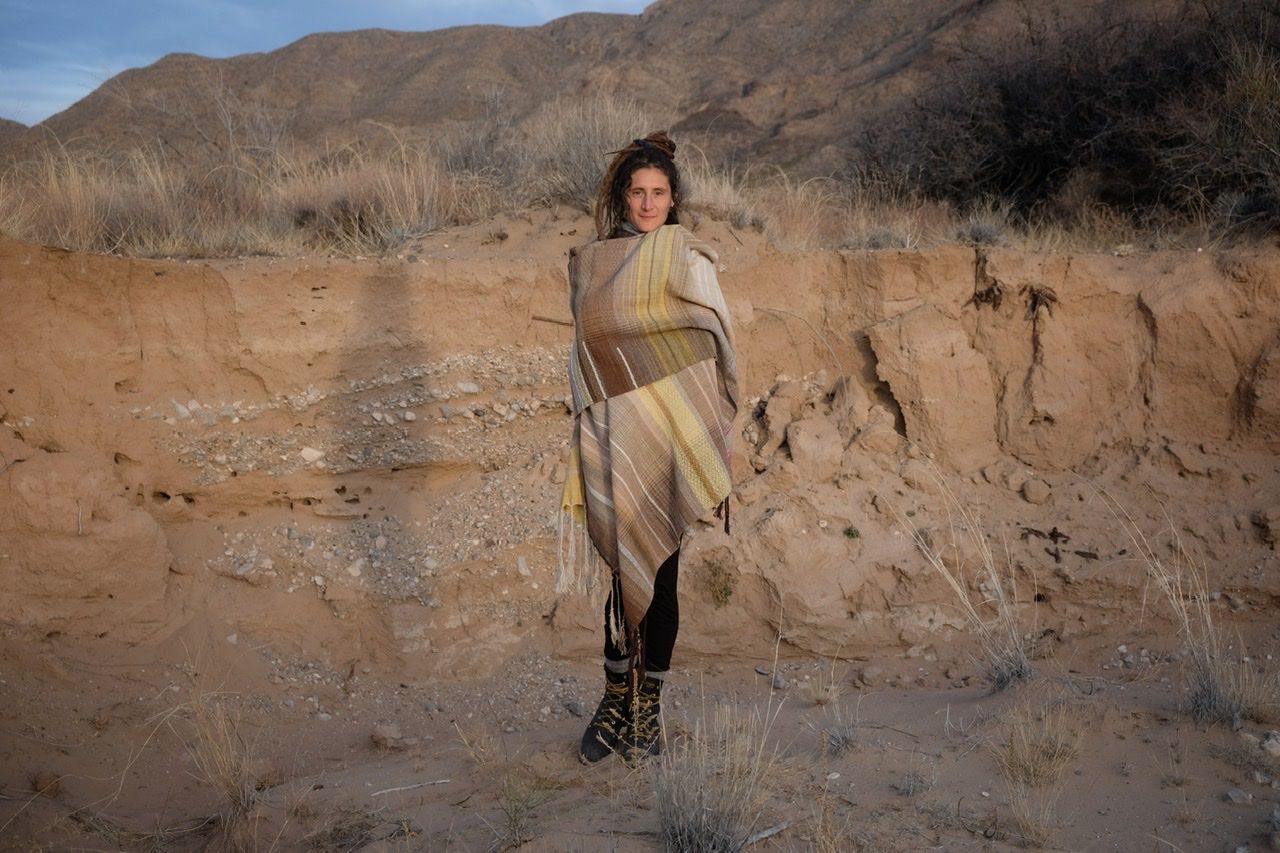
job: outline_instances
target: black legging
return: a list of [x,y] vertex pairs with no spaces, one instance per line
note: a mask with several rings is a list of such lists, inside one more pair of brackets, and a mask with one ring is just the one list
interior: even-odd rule
[[[646,672],[659,673],[668,671],[679,626],[679,611],[677,591],[679,552],[678,548],[659,568],[655,577],[653,598],[640,627],[643,633],[644,668]],[[627,660],[627,656],[620,651],[611,631],[609,616],[614,597],[618,592],[619,581],[615,575],[613,588],[605,607],[605,634],[604,653],[606,660],[621,661]]]

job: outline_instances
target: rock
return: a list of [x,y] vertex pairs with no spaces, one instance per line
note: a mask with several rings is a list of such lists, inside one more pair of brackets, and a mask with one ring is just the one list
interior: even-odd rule
[[303,447],[299,454],[306,463],[313,464],[326,456],[325,452],[311,447]]
[[775,690],[783,690],[787,688],[788,682],[784,676],[780,673],[775,673],[772,680],[772,688]]
[[481,386],[472,381],[461,381],[456,384],[456,387],[460,394],[477,394],[481,392]]
[[1276,758],[1280,758],[1280,731],[1270,730],[1263,737],[1260,744],[1261,749],[1269,755]]
[[1022,484],[1021,493],[1024,499],[1030,503],[1036,505],[1041,505],[1046,503],[1050,498],[1052,493],[1049,485],[1041,479],[1033,477],[1027,480]]
[[826,482],[834,479],[839,472],[844,448],[838,430],[826,417],[816,416],[793,422],[786,428],[786,437],[792,458],[801,477],[811,482]]
[[755,666],[755,672],[760,675],[767,676],[771,674],[771,669],[763,664]]
[[416,413],[412,411],[405,411],[402,415],[403,420],[407,422],[411,422],[416,421],[417,417]]
[[1280,506],[1276,506],[1259,513],[1258,524],[1262,531],[1263,537],[1266,542],[1274,546],[1280,545]]
[[997,402],[990,367],[985,357],[973,348],[961,324],[931,305],[923,305],[872,326],[867,334],[877,359],[876,374],[888,384],[904,415],[908,438],[934,454],[940,461],[960,471],[975,470],[994,461],[1000,455],[996,435]]
[[1237,788],[1233,788],[1224,795],[1224,799],[1229,802],[1236,804],[1246,804],[1252,802],[1253,798],[1252,794]]
[[346,570],[349,575],[354,578],[360,577],[366,562],[365,558],[359,558],[355,561],[347,566]]
[[383,750],[394,751],[402,750],[418,743],[418,738],[407,738],[403,736],[398,725],[394,723],[383,723],[375,725],[371,734],[371,739],[376,747]]
[[764,442],[758,450],[759,457],[766,458],[778,448],[786,437],[786,429],[795,418],[804,402],[806,392],[803,383],[793,380],[788,380],[779,383],[773,390],[766,404],[763,418],[764,434]]
[[871,665],[863,668],[858,674],[858,681],[867,686],[872,686],[878,683],[882,679],[884,671],[882,667],[875,665]]
[[568,712],[575,717],[583,717],[585,714],[585,707],[582,702],[575,700],[571,700],[565,703],[565,707]]

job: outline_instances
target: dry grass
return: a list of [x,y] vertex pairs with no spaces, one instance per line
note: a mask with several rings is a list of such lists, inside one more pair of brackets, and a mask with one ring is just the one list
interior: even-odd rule
[[498,819],[492,822],[482,818],[493,834],[496,848],[502,850],[517,848],[533,838],[536,818],[540,810],[554,796],[558,786],[549,780],[541,778],[529,778],[513,775],[503,779],[497,801]]
[[777,710],[743,712],[731,706],[719,706],[710,720],[700,720],[686,736],[670,739],[668,747],[652,764],[651,775],[659,821],[659,837],[665,849],[687,853],[743,850],[760,817],[769,782],[777,767],[777,753],[768,744],[769,732]]
[[1055,701],[1038,710],[1023,706],[1011,716],[1005,741],[990,747],[1008,792],[1013,826],[1024,843],[1037,847],[1050,846],[1057,823],[1056,805],[1061,791],[1061,780],[1080,752],[1083,735],[1083,725],[1076,710],[1064,702]]
[[483,767],[492,762],[497,752],[497,745],[493,736],[482,731],[476,731],[466,732],[455,720],[454,725],[461,744],[477,767]]
[[[978,516],[955,494],[935,468],[934,475],[948,520],[949,541],[943,544],[936,543],[932,534],[918,527],[909,515],[892,510],[899,522],[910,534],[914,543],[930,565],[952,592],[966,620],[976,633],[984,656],[993,691],[999,692],[1015,684],[1031,680],[1036,675],[1020,627],[1016,591],[1008,569],[1001,571]],[[976,576],[971,582],[969,563],[977,561]],[[1011,566],[1007,553],[1002,562],[1005,567]]]
[[662,126],[633,100],[603,96],[590,98],[558,98],[540,107],[523,128],[525,139],[522,162],[516,168],[524,175],[533,201],[563,203],[587,211],[611,158],[608,153]]
[[1187,654],[1182,703],[1185,711],[1198,722],[1236,724],[1245,719],[1266,722],[1273,721],[1280,712],[1280,672],[1272,667],[1257,668],[1244,651],[1242,638],[1237,637],[1234,648],[1229,635],[1217,624],[1206,571],[1191,558],[1176,531],[1170,524],[1169,560],[1162,558],[1157,548],[1115,498],[1105,493],[1099,493],[1121,524],[1137,553],[1149,582],[1168,606]]
[[1026,707],[1014,713],[1010,719],[1006,740],[990,748],[1003,777],[1011,782],[1035,788],[1046,787],[1058,781],[1079,754],[1084,730],[1077,712],[1070,706],[1061,702],[1053,702],[1036,712]]
[[250,770],[250,751],[240,731],[238,716],[228,708],[223,700],[214,695],[197,692],[185,708],[188,730],[185,741],[199,777],[219,794],[222,800],[221,821],[222,838],[227,848],[233,850],[255,849],[254,831],[255,813],[258,800],[257,786]]
[[810,724],[820,738],[821,749],[824,755],[839,757],[857,748],[861,742],[860,715],[856,709],[851,715],[839,702],[835,702],[825,712],[826,720],[820,724]]

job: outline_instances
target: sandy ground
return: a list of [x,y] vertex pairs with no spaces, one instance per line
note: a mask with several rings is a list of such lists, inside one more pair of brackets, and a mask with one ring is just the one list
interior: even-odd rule
[[[597,602],[553,593],[556,500],[564,474],[564,254],[588,229],[581,216],[550,212],[430,237],[394,258],[137,262],[0,243],[0,739],[0,843],[5,849],[644,850],[661,848],[658,791],[680,763],[579,765],[574,747],[599,694]],[[721,277],[738,329],[745,387],[731,534],[708,522],[689,535],[682,564],[682,635],[664,704],[671,757],[709,742],[720,758],[742,751],[711,736],[728,713],[762,765],[757,790],[736,792],[759,850],[951,849],[1204,850],[1269,849],[1280,826],[1280,707],[1275,706],[1280,590],[1280,258],[1272,251],[1072,257],[954,248],[923,252],[778,254],[752,233],[705,221],[698,233],[721,250]],[[1260,702],[1236,719],[1198,724],[1186,711],[1190,645],[1171,600],[1214,623],[1223,672],[1246,674]],[[992,694],[987,654],[929,555],[954,572],[986,622],[1001,589],[1036,678]],[[1205,585],[1169,599],[1133,536],[1148,536],[1156,563]],[[988,547],[1000,588],[983,572]]]

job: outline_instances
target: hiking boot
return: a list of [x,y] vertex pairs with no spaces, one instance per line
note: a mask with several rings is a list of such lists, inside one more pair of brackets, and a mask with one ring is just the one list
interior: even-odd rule
[[635,762],[660,754],[662,743],[660,695],[663,683],[662,679],[649,676],[642,680],[636,693],[632,698],[631,709],[633,715],[629,731],[626,738],[626,757],[629,762]]
[[582,737],[579,755],[581,762],[589,764],[597,762],[618,750],[627,732],[628,678],[627,673],[613,673],[606,669],[605,674],[606,679],[605,692]]

